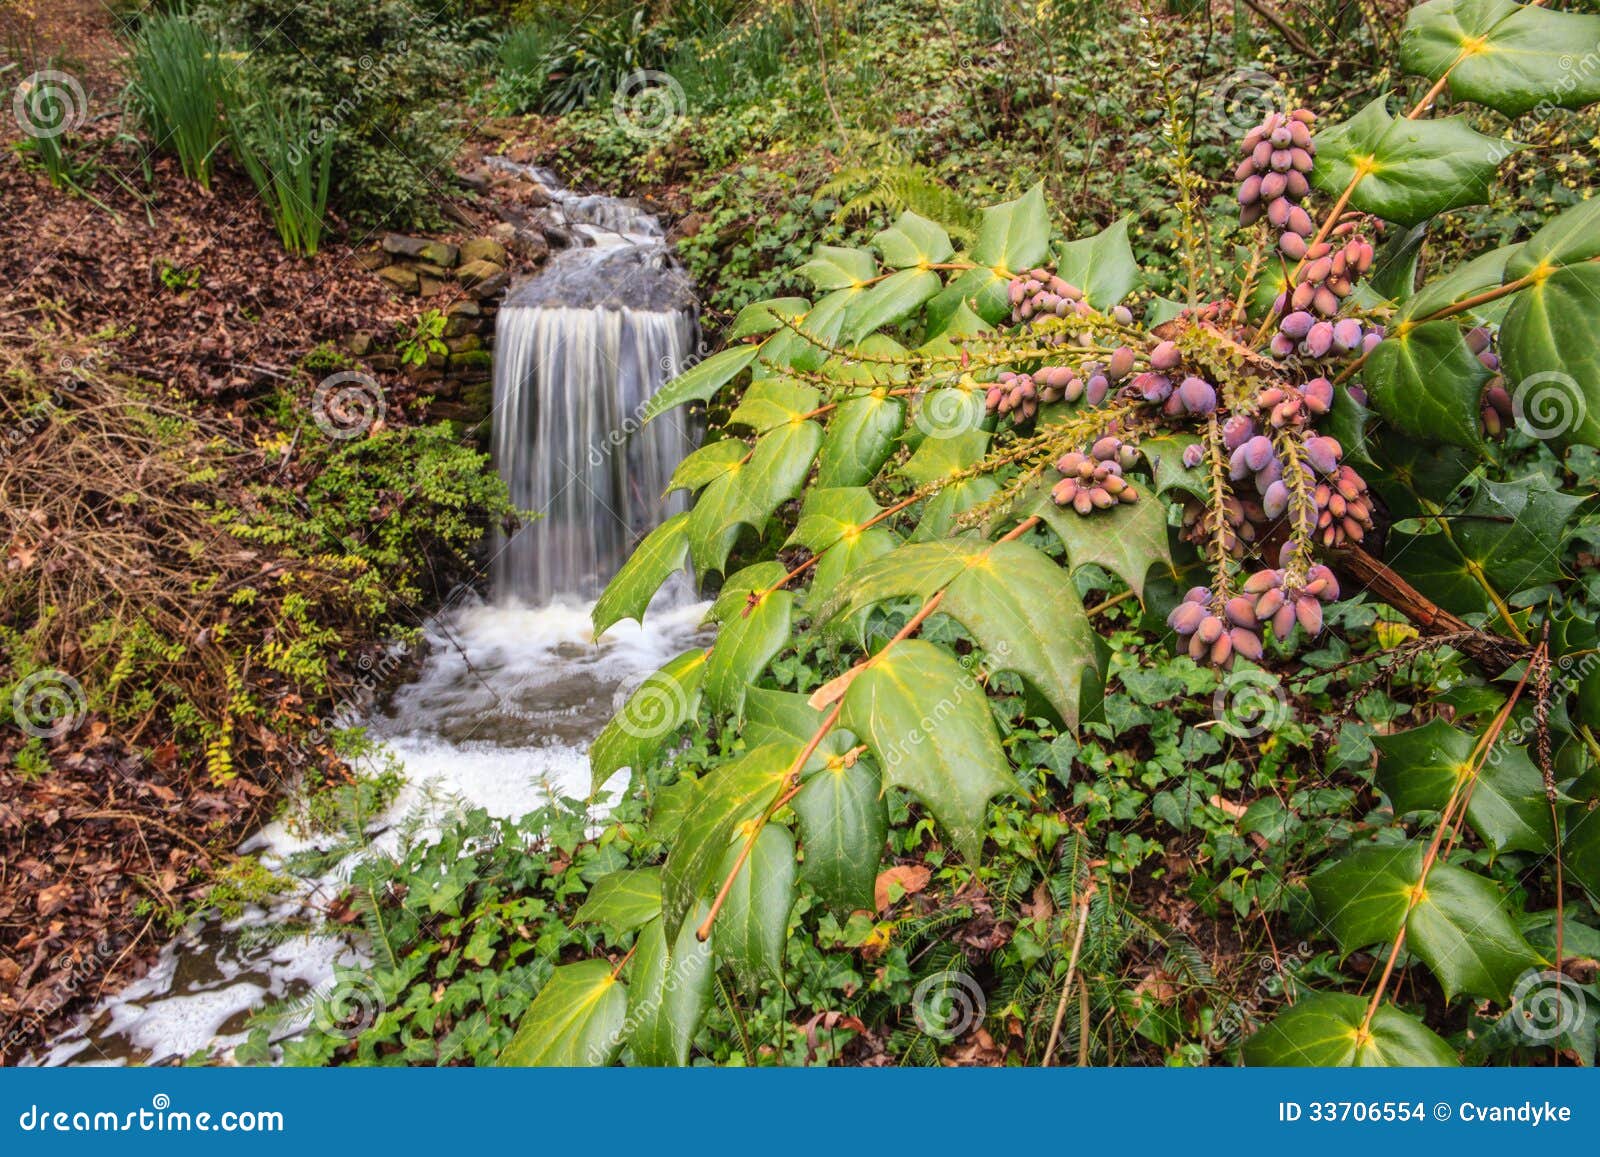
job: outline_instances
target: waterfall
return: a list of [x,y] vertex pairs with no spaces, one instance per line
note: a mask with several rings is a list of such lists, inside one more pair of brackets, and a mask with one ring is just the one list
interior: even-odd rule
[[695,431],[679,410],[642,424],[643,408],[656,389],[687,366],[698,336],[689,282],[671,260],[656,220],[628,202],[551,190],[553,206],[579,245],[557,254],[540,273],[512,290],[497,316],[493,383],[495,460],[515,506],[541,516],[497,542],[492,575],[496,597],[543,605],[564,594],[587,599],[598,594],[641,536],[684,505],[684,495],[662,498],[677,463],[695,446]]

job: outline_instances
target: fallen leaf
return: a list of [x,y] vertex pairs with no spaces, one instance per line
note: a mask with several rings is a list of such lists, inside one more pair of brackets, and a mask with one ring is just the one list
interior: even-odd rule
[[[898,865],[882,872],[877,876],[874,888],[874,900],[877,911],[883,913],[895,901],[905,896],[920,893],[925,889],[931,877],[930,869],[921,865]],[[897,885],[900,891],[896,894],[892,888]]]

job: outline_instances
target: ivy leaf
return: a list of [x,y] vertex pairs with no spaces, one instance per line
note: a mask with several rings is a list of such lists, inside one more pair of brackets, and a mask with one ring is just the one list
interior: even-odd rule
[[1095,235],[1066,243],[1059,247],[1057,272],[1063,279],[1083,290],[1086,301],[1095,308],[1105,312],[1122,301],[1138,286],[1139,270],[1129,239],[1130,216],[1125,216]]
[[857,341],[882,327],[901,321],[915,313],[923,304],[940,292],[942,284],[938,275],[930,270],[904,269],[865,290],[854,310],[848,334],[851,341]]
[[1174,574],[1166,516],[1166,504],[1146,495],[1136,503],[1119,505],[1086,517],[1057,505],[1050,496],[1051,479],[1042,478],[1021,492],[1011,513],[1018,518],[1037,515],[1060,537],[1066,549],[1071,571],[1093,563],[1116,574],[1123,579],[1143,602],[1146,577],[1151,568],[1159,565]]
[[[879,656],[854,679],[844,696],[841,722],[864,740],[877,757],[886,783],[908,789],[928,808],[961,855],[970,865],[979,862],[988,800],[1017,786],[1009,771],[982,685],[945,650],[921,639],[903,641]],[[937,726],[927,727],[924,721],[937,719]]]
[[1375,347],[1362,370],[1373,407],[1393,426],[1415,439],[1429,443],[1442,442],[1473,449],[1483,446],[1478,407],[1483,387],[1491,375],[1467,346],[1461,329],[1454,320],[1441,320],[1410,328],[1402,326]]
[[1435,80],[1448,73],[1448,89],[1454,97],[1479,103],[1513,118],[1542,105],[1575,109],[1600,100],[1600,71],[1582,67],[1574,55],[1600,43],[1600,17],[1544,10],[1510,0],[1434,0],[1410,11],[1401,40],[1401,62],[1405,70]]
[[[1380,754],[1376,773],[1378,784],[1390,798],[1396,817],[1417,812],[1441,813],[1458,780],[1468,771],[1476,737],[1436,718],[1424,726],[1372,739]],[[1522,748],[1498,743],[1479,773],[1467,805],[1467,817],[1474,829],[1496,851],[1514,850],[1544,852],[1552,847],[1551,818],[1541,774]]]
[[786,782],[788,770],[799,752],[798,744],[768,744],[750,751],[736,761],[714,769],[695,782],[673,831],[670,850],[662,874],[663,915],[666,934],[674,939],[688,912],[722,879],[715,874],[737,826],[762,813],[776,799]]
[[1457,1057],[1449,1045],[1417,1019],[1386,1003],[1379,1006],[1365,1035],[1361,1032],[1369,1001],[1361,996],[1337,993],[1317,993],[1302,998],[1244,1043],[1241,1054],[1246,1064],[1259,1067],[1433,1067],[1458,1065]]
[[[747,991],[755,993],[766,978],[781,979],[789,912],[795,900],[796,861],[794,839],[785,827],[770,822],[760,830],[748,857],[733,882],[715,926],[715,950],[718,957],[732,965]],[[745,842],[739,838],[727,850],[717,874],[723,879],[732,871]]]
[[804,878],[822,900],[840,914],[872,907],[873,890],[887,835],[888,821],[878,773],[858,760],[848,766],[836,759],[811,776],[791,803],[797,815],[805,856],[801,870]]
[[660,870],[655,867],[609,873],[594,883],[582,907],[573,918],[573,923],[603,923],[620,934],[639,928],[656,918],[661,912]]
[[871,243],[877,247],[886,265],[898,269],[927,266],[947,262],[955,252],[946,231],[935,223],[908,210],[901,213],[892,225],[874,236]]
[[1358,172],[1366,174],[1351,193],[1351,206],[1409,227],[1448,209],[1487,202],[1490,182],[1500,162],[1521,145],[1476,133],[1460,118],[1412,120],[1393,118],[1386,109],[1386,97],[1379,96],[1349,121],[1319,131],[1317,136],[1318,158],[1312,177],[1317,186],[1334,197],[1342,193]]
[[609,583],[590,613],[596,638],[619,621],[632,618],[641,622],[651,600],[668,577],[683,568],[688,552],[688,513],[682,513],[667,519],[643,539]]
[[630,967],[627,1021],[633,1028],[627,1039],[634,1064],[648,1066],[685,1066],[689,1059],[693,1038],[710,1000],[714,971],[711,944],[698,941],[693,921],[683,924],[669,954],[663,922],[657,918],[644,927],[637,940],[635,957]]
[[626,986],[613,978],[611,965],[603,960],[589,960],[556,967],[525,1015],[513,1037],[495,1062],[498,1066],[591,1067],[610,1065],[620,1050],[625,1035],[628,1002]]
[[643,419],[647,422],[668,410],[691,401],[707,401],[744,369],[755,361],[762,348],[758,345],[742,344],[722,351],[704,360],[669,381],[649,399],[643,412]]
[[1600,265],[1586,260],[1581,264],[1560,268],[1517,294],[1501,325],[1500,346],[1508,387],[1512,393],[1518,427],[1528,434],[1562,447],[1574,444],[1600,445],[1600,308]]
[[743,710],[745,691],[789,641],[794,595],[788,589],[772,591],[770,587],[785,576],[786,568],[779,562],[767,562],[746,568],[728,580],[711,613],[721,625],[705,666],[704,692],[712,711],[739,717]]
[[856,286],[875,277],[878,271],[876,263],[871,254],[863,250],[827,245],[817,245],[811,260],[801,265],[795,272],[806,278],[820,291],[832,291]]
[[697,647],[678,655],[646,679],[632,694],[592,743],[590,750],[591,778],[591,797],[598,794],[610,777],[624,768],[640,770],[649,765],[669,737],[694,716],[699,702],[699,690],[706,668],[706,653]]
[[971,260],[1009,278],[1035,266],[1046,257],[1051,228],[1041,181],[1019,199],[984,209],[977,237],[971,251]]

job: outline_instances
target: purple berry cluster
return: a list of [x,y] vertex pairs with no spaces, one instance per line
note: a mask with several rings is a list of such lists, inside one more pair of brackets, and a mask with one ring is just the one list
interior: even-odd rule
[[1320,320],[1306,310],[1296,310],[1283,317],[1269,347],[1272,354],[1280,359],[1295,355],[1315,359],[1350,356],[1369,353],[1383,338],[1385,330],[1382,326],[1368,326],[1358,319],[1349,316],[1336,321]]
[[1465,340],[1475,356],[1493,375],[1484,385],[1480,401],[1480,420],[1485,435],[1491,438],[1501,438],[1514,422],[1513,402],[1500,371],[1499,355],[1492,349],[1493,334],[1485,327],[1476,327],[1465,334]]
[[1336,601],[1340,594],[1337,579],[1325,565],[1312,565],[1299,589],[1290,589],[1286,569],[1264,569],[1251,574],[1238,593],[1222,601],[1220,608],[1210,587],[1193,587],[1168,617],[1168,623],[1179,636],[1188,639],[1187,651],[1194,660],[1227,667],[1235,654],[1259,661],[1264,651],[1264,632],[1269,626],[1280,642],[1288,641],[1297,623],[1314,637],[1323,626],[1323,605]]
[[1076,313],[1081,316],[1089,312],[1082,289],[1040,267],[1014,279],[1009,284],[1008,290],[1013,322],[1020,325],[1037,317],[1053,317],[1064,318]]
[[1346,221],[1335,227],[1331,240],[1319,242],[1306,251],[1293,289],[1287,296],[1281,294],[1274,308],[1280,313],[1286,308],[1292,311],[1309,311],[1327,319],[1335,318],[1358,280],[1370,270],[1374,257],[1373,245],[1357,232],[1358,222]]
[[1241,209],[1241,224],[1247,226],[1264,218],[1278,234],[1278,246],[1285,256],[1297,260],[1304,256],[1316,228],[1301,203],[1310,193],[1309,179],[1316,149],[1311,130],[1316,115],[1302,108],[1285,114],[1274,111],[1246,135],[1242,146],[1246,156],[1236,170],[1235,179],[1239,182],[1238,199]]
[[1079,515],[1088,515],[1099,509],[1105,509],[1120,503],[1135,503],[1139,497],[1138,491],[1123,478],[1124,469],[1129,468],[1137,461],[1137,452],[1114,435],[1107,435],[1096,441],[1087,454],[1076,451],[1068,452],[1057,461],[1056,467],[1063,476],[1052,489],[1052,498],[1060,506],[1071,506]]
[[1195,374],[1179,375],[1181,356],[1174,342],[1162,341],[1153,348],[1150,355],[1151,369],[1135,376],[1131,384],[1134,391],[1148,403],[1161,404],[1163,414],[1170,418],[1210,415],[1217,409],[1219,398],[1217,388],[1209,381]]

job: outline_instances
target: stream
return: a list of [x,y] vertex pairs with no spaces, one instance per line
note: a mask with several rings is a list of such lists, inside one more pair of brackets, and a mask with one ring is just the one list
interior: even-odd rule
[[[405,786],[367,829],[380,849],[397,843],[401,820],[433,831],[452,811],[479,806],[495,816],[518,818],[558,795],[583,799],[589,791],[588,746],[637,682],[702,637],[704,611],[686,579],[668,582],[642,623],[622,622],[596,640],[589,618],[594,598],[637,539],[682,504],[661,499],[675,465],[695,444],[696,430],[674,413],[644,426],[639,417],[650,395],[688,363],[698,338],[692,289],[671,259],[658,222],[629,201],[570,193],[539,168],[498,164],[545,188],[551,222],[575,241],[509,293],[496,317],[494,457],[516,506],[545,515],[491,544],[492,589],[428,620],[418,673],[365,722],[380,746],[359,771],[398,763]],[[334,935],[271,936],[271,930],[313,916],[336,897],[362,849],[317,876],[295,878],[296,889],[269,909],[251,908],[234,921],[200,918],[169,942],[148,974],[105,999],[27,1063],[50,1065],[172,1064],[198,1055],[226,1065],[250,1034],[252,1013],[277,1002],[305,1003],[331,987],[336,967],[365,963],[359,940]],[[334,837],[302,838],[279,818],[253,834],[238,849],[279,871],[296,852],[337,846]],[[303,1028],[291,1020],[270,1030],[279,1040]]]

